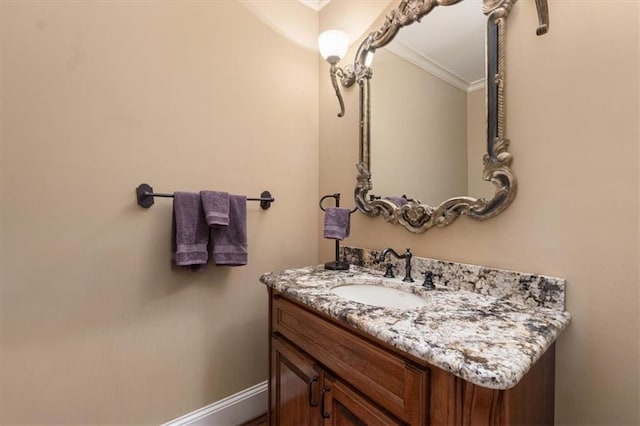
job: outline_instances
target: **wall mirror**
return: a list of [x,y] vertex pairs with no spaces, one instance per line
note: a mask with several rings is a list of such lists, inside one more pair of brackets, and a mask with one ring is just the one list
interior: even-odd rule
[[[389,222],[402,224],[408,230],[419,233],[435,226],[441,227],[450,224],[462,214],[479,221],[490,218],[505,210],[516,196],[517,184],[510,167],[512,160],[504,130],[505,53],[504,49],[506,20],[516,0],[403,0],[386,18],[381,28],[369,34],[358,48],[352,72],[360,90],[360,158],[355,196],[358,209],[371,216],[382,215]],[[548,26],[547,0],[536,0],[539,22],[538,35],[546,33]]]

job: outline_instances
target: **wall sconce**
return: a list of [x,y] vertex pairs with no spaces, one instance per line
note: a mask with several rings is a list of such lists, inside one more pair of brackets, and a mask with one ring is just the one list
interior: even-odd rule
[[342,31],[334,30],[329,30],[320,34],[318,38],[318,43],[320,54],[330,65],[330,78],[340,105],[340,111],[336,116],[343,117],[345,112],[343,99],[336,78],[340,78],[341,84],[345,87],[350,87],[355,81],[355,72],[349,67],[341,68],[336,66],[339,61],[345,56],[349,44],[348,35]]

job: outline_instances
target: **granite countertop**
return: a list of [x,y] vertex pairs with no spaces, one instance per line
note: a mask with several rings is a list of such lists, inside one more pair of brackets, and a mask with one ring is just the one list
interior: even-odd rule
[[[515,386],[555,340],[571,319],[567,311],[537,306],[531,306],[512,299],[498,297],[465,290],[453,290],[440,285],[433,291],[424,290],[419,283],[404,283],[398,278],[384,278],[380,271],[352,265],[350,271],[329,271],[321,265],[262,274],[260,281],[290,298],[318,311],[329,315],[337,320],[474,384],[492,389],[507,389]],[[351,301],[336,295],[330,291],[334,286],[349,284],[374,284],[403,289],[424,297],[427,306],[407,310],[378,307]]]

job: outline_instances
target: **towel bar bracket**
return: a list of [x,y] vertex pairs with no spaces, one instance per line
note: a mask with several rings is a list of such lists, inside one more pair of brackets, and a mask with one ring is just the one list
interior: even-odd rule
[[[154,193],[153,189],[150,185],[143,183],[136,188],[136,192],[138,205],[144,208],[150,208],[154,203],[154,197],[174,198],[174,194],[162,193]],[[269,191],[262,191],[260,198],[247,198],[247,201],[260,201],[260,207],[264,210],[269,209],[275,200]]]
[[260,207],[264,210],[266,210],[270,208],[271,204],[274,200],[270,192],[268,191],[263,191],[260,196],[261,200],[260,201]]
[[150,208],[154,203],[154,197],[147,194],[153,193],[153,189],[150,185],[143,183],[136,188],[137,199],[138,201],[138,205],[144,208]]

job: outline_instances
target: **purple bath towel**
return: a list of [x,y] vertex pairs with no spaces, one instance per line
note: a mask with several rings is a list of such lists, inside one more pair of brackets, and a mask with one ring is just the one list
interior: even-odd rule
[[202,204],[207,222],[209,226],[227,226],[229,223],[229,195],[227,192],[209,191],[201,191],[200,194],[202,200]]
[[350,210],[346,208],[333,207],[325,209],[324,234],[324,238],[341,240],[349,236],[350,230]]
[[175,192],[173,203],[173,247],[174,261],[176,266],[206,265],[208,260],[208,252],[207,247],[209,236],[209,229],[203,212],[200,194],[196,193],[182,192]]
[[213,245],[212,255],[215,265],[239,266],[246,265],[248,260],[247,229],[246,196],[240,195],[229,195],[229,222],[227,226],[211,227],[211,237]]

